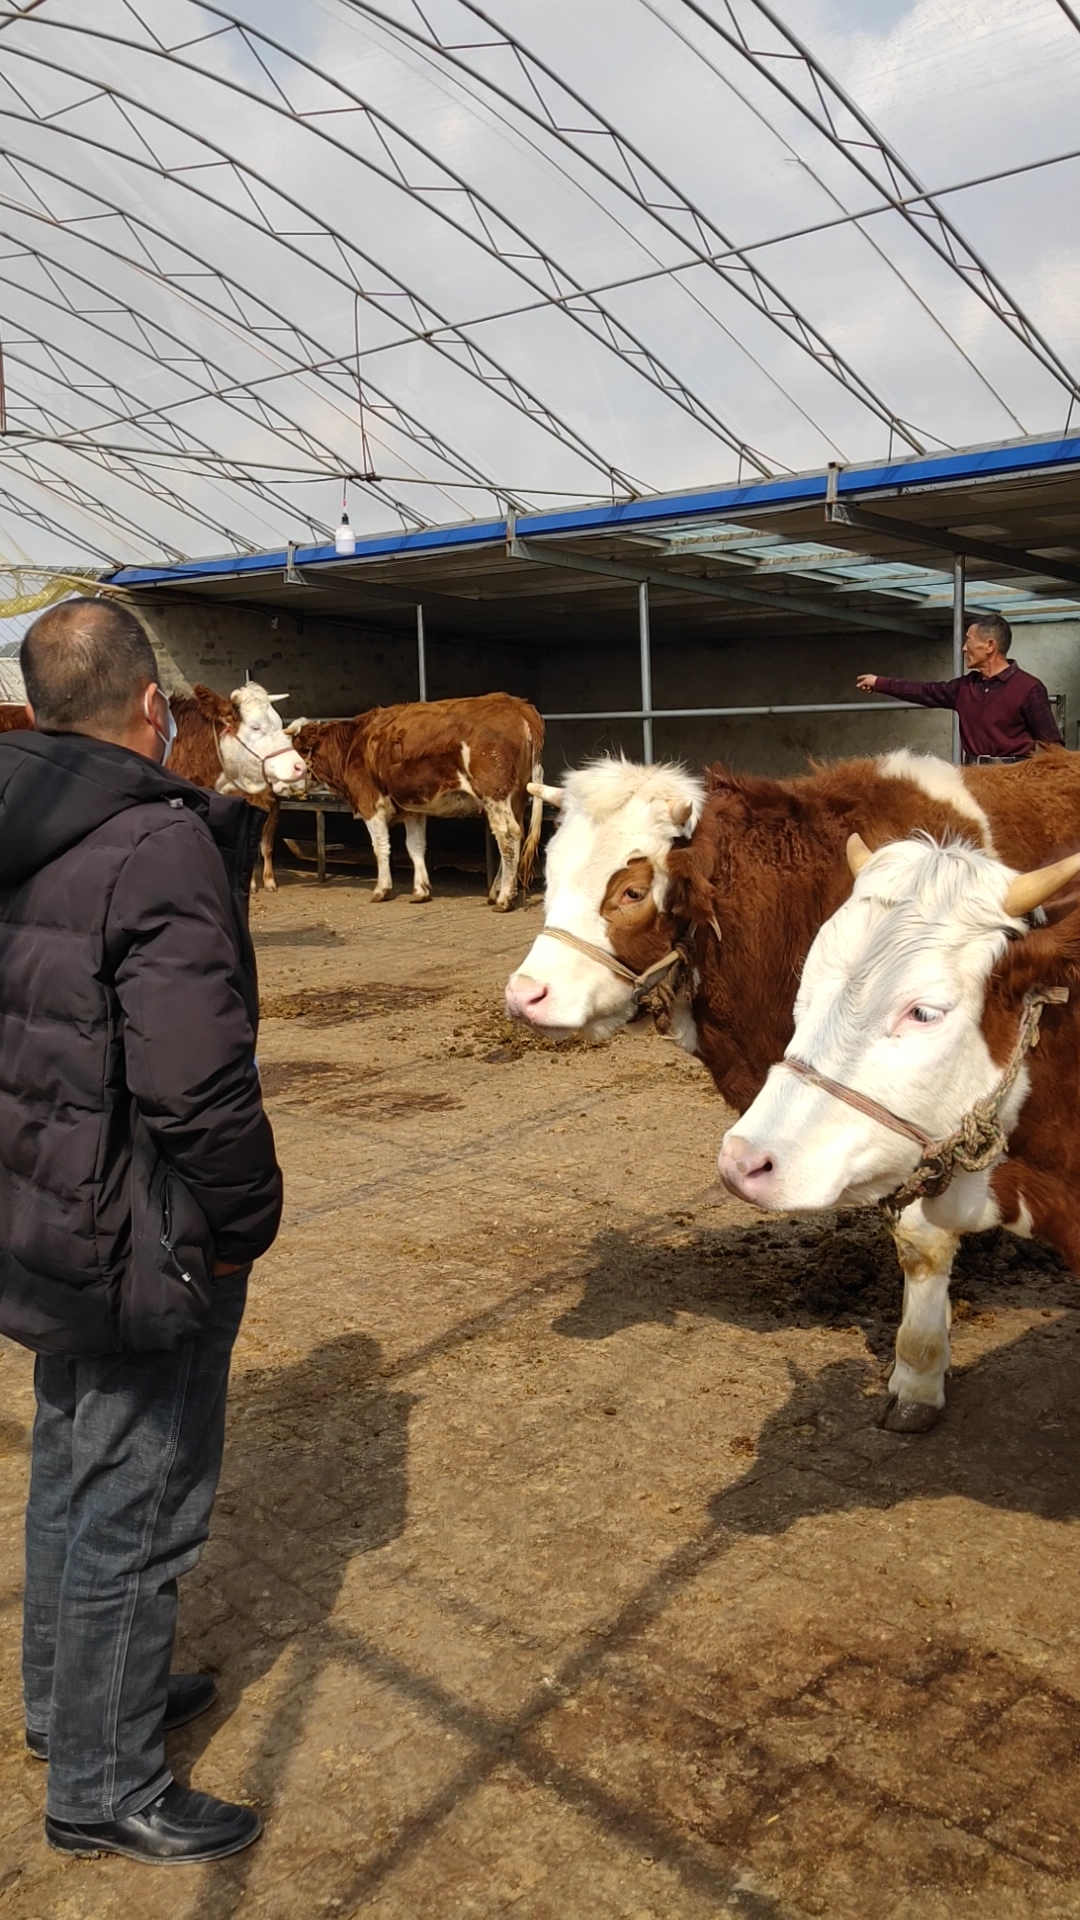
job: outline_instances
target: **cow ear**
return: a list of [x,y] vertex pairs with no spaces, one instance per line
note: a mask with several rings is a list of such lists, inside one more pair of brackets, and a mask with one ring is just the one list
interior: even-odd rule
[[541,782],[527,782],[527,790],[532,796],[541,798],[555,810],[561,809],[564,797],[563,790],[559,787],[545,784]]
[[229,697],[231,701],[234,705],[238,705],[245,689],[233,689]]
[[852,875],[857,877],[871,856],[871,851],[858,833],[854,832],[849,837],[846,844],[846,857]]

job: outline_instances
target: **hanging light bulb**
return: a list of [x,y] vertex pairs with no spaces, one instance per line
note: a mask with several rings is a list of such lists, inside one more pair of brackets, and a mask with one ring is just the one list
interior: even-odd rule
[[347,509],[347,488],[343,488],[342,509],[342,518],[335,534],[335,552],[340,557],[350,557],[355,554],[356,544],[355,534],[350,524]]

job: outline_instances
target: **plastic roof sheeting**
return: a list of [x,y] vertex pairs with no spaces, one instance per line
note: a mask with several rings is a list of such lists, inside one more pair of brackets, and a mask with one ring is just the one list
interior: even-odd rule
[[855,11],[821,0],[544,0],[321,1],[289,10],[263,0],[232,8],[162,0],[37,0],[0,11],[0,326],[4,380],[0,441],[0,544],[40,562],[142,563],[324,540],[347,505],[362,534],[738,481],[1036,433],[1060,433],[1079,418],[1080,292],[1070,230],[1075,199],[1080,33],[1056,0],[1020,0],[1002,15],[950,0],[871,0]]

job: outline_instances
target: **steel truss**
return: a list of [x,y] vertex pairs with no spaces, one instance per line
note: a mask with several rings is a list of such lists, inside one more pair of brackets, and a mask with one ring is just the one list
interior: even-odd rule
[[[330,525],[289,493],[313,482],[355,486],[406,529],[430,524],[413,489],[436,491],[461,512],[456,490],[488,493],[500,510],[521,511],[563,488],[508,488],[369,374],[379,356],[419,345],[546,435],[590,482],[625,496],[648,488],[476,336],[479,329],[513,313],[552,309],[738,459],[740,477],[789,470],[743,435],[611,305],[610,294],[653,276],[668,276],[834,448],[831,436],[679,274],[701,268],[733,292],[895,437],[919,452],[931,436],[904,420],[763,270],[755,256],[792,235],[736,245],[643,147],[475,0],[453,0],[485,30],[482,43],[451,42],[414,0],[417,27],[370,0],[340,2],[474,98],[538,150],[655,264],[649,272],[591,287],[499,201],[344,79],[213,0],[172,4],[164,38],[131,0],[109,26],[56,17],[38,0],[1,7],[0,116],[10,129],[0,153],[20,191],[0,194],[0,256],[9,270],[0,299],[0,452],[8,509],[52,535],[59,507],[181,559],[155,526],[162,514],[249,552],[258,515],[280,541],[283,517],[323,540]],[[189,75],[286,128],[303,129],[322,152],[412,202],[535,296],[520,306],[455,320],[331,218],[242,152],[242,138],[212,137],[137,83],[153,70]],[[680,0],[684,8],[785,98],[872,185],[882,204],[820,222],[811,232],[892,212],[905,220],[1069,395],[1070,409],[1080,390],[1070,369],[939,203],[886,140],[766,0]],[[353,347],[332,344],[279,298],[169,231],[169,222],[127,205],[111,182],[131,168],[274,246],[287,276],[299,269],[380,318],[384,332],[363,351],[358,318]],[[39,136],[111,162],[111,175],[88,184],[42,160]],[[128,59],[127,73],[83,71],[65,35]],[[195,424],[210,405],[238,423],[234,453]],[[100,341],[123,344],[131,374],[105,374],[94,353]],[[1004,408],[1008,406],[902,273],[905,285]],[[711,67],[704,50],[647,0],[643,3]],[[486,68],[493,50],[513,65],[506,85]],[[43,107],[31,75],[54,85],[58,97]],[[180,303],[222,343],[182,324]],[[180,16],[196,29],[184,40],[172,25]],[[247,528],[234,523],[239,502],[253,518]],[[1076,28],[1080,18],[1067,0],[1056,2]],[[218,487],[231,499],[223,512],[211,496]],[[238,369],[228,337],[249,356]],[[324,410],[316,425],[302,394]]]
[[[436,33],[416,0],[414,4],[427,32],[421,33],[388,15],[371,0],[345,0],[350,7],[437,53],[449,64],[467,72],[534,125],[572,151],[621,194],[693,253],[693,257],[743,298],[915,452],[925,451],[923,438],[901,418],[749,256],[667,174],[650,161],[642,149],[559,74],[473,0],[456,2],[483,22],[495,39],[483,44],[505,47],[523,74],[531,101],[497,84],[483,69],[465,58],[470,48],[445,43]],[[576,109],[573,122],[561,117],[551,99],[553,88],[566,96]],[[606,150],[614,164],[609,165],[598,156]]]
[[[882,195],[886,202],[987,307],[1069,395],[1070,404],[1080,397],[1078,380],[1065,361],[904,160],[853,99],[766,0],[719,0],[731,24],[725,27],[699,0],[680,0],[683,5],[764,78]],[[754,46],[751,40],[763,21],[778,36],[780,46]],[[806,93],[800,94],[786,79],[793,69],[802,75]]]
[[[116,109],[129,137],[132,131],[131,113],[198,144],[241,186],[257,217],[251,223],[319,270],[327,271],[325,261],[296,246],[274,226],[260,195],[271,195],[309,224],[298,231],[329,237],[347,272],[331,275],[413,340],[423,343],[505,400],[611,483],[628,492],[640,491],[640,484],[624,473],[496,357],[457,326],[414,287],[346,235],[337,224],[315,212],[260,169],[236,158],[227,148],[112,81],[95,81],[86,99],[103,99]],[[56,22],[56,29],[157,57],[212,81],[279,117],[305,126],[335,151],[361,166],[373,163],[325,129],[310,125],[306,117],[222,74],[148,41],[135,41],[78,23]],[[136,136],[150,154],[154,169],[188,190],[192,184],[183,170],[168,167],[140,126]],[[66,65],[20,45],[17,58],[57,75],[66,75]],[[480,245],[482,241],[442,210],[433,210]],[[15,87],[9,70],[5,81],[34,118],[31,104]],[[372,274],[391,291],[373,290],[364,281]],[[221,210],[234,213],[232,205],[205,194]],[[52,25],[47,15],[38,15],[32,24],[44,27]],[[414,314],[414,325],[406,321],[401,303]],[[202,11],[203,0],[189,0]]]
[[[272,302],[140,213],[134,214],[96,190],[79,186],[80,196],[123,225],[133,244],[132,256],[113,246],[82,215],[64,218],[44,198],[40,182],[59,188],[70,185],[65,176],[0,144],[0,154],[17,172],[35,205],[25,205],[0,194],[0,205],[70,235],[143,280],[159,284],[233,333],[243,330],[254,333],[262,356],[278,363],[270,373],[228,387],[228,394],[257,394],[262,386],[299,376],[316,378],[322,398],[330,401],[353,433],[356,419],[356,379],[341,357]],[[447,467],[450,484],[480,486],[498,499],[514,497],[484,474],[477,465],[364,374],[366,410],[412,445],[433,466]],[[313,446],[313,457],[323,456],[323,467],[309,467],[310,477],[359,478],[337,451]],[[276,416],[264,415],[259,423],[274,431],[283,420],[289,433],[311,435],[278,405]],[[158,257],[165,250],[182,256],[184,268],[166,272]],[[203,364],[210,395],[214,377],[210,362],[189,344],[187,357]],[[59,126],[54,130],[102,152],[105,144]],[[392,503],[408,524],[424,524],[423,517],[396,499]],[[149,160],[127,155],[127,164],[155,173]],[[416,475],[416,482],[439,490],[439,478]],[[263,228],[249,215],[233,215],[260,233]],[[75,274],[64,262],[56,262],[56,270]],[[179,433],[174,421],[163,421],[172,434]],[[313,531],[326,531],[322,522],[312,522]],[[131,305],[127,309],[138,319],[141,310]],[[369,490],[377,483],[360,480]],[[8,112],[8,120],[25,118]],[[262,336],[273,334],[273,346]]]

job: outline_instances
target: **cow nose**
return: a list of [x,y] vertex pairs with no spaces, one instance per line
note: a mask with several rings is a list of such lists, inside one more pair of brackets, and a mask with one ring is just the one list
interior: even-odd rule
[[728,1189],[739,1197],[763,1207],[769,1205],[770,1197],[776,1185],[776,1171],[774,1161],[767,1152],[756,1149],[736,1134],[732,1133],[725,1136],[718,1159],[718,1167],[721,1179]]
[[549,985],[537,981],[526,974],[518,973],[511,976],[506,988],[505,997],[507,1010],[511,1017],[527,1021],[533,1020],[549,993]]

